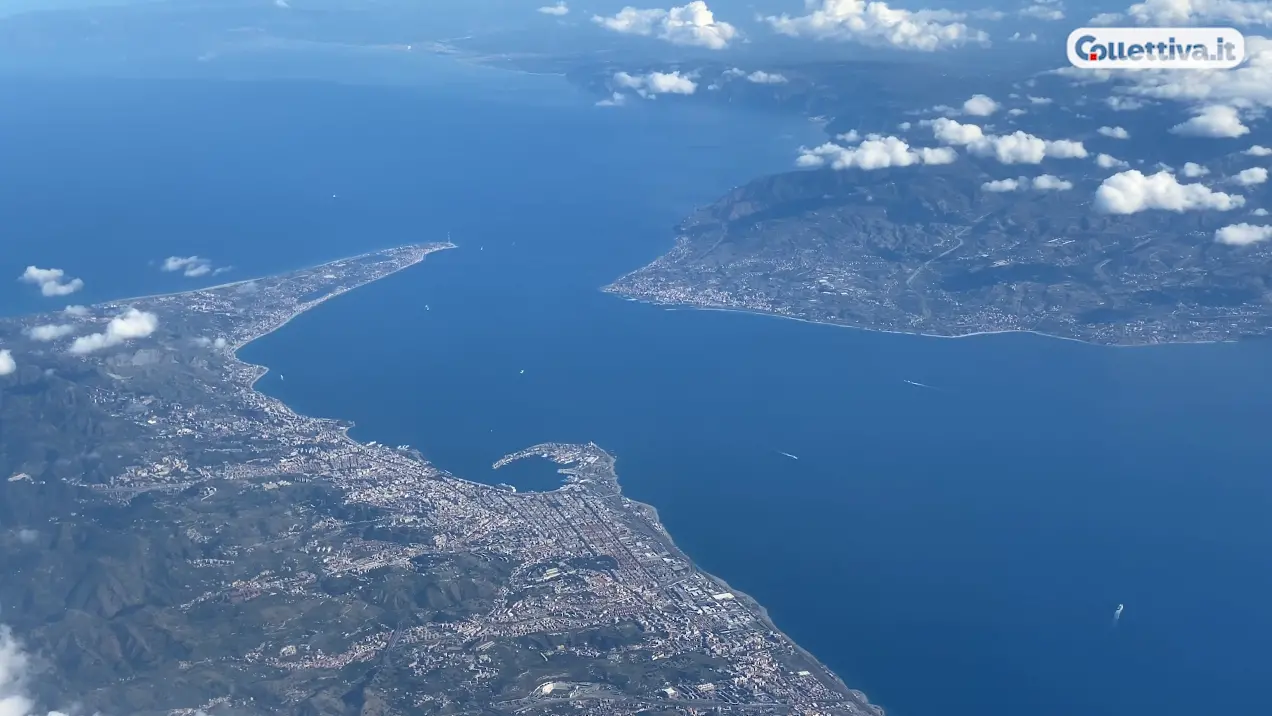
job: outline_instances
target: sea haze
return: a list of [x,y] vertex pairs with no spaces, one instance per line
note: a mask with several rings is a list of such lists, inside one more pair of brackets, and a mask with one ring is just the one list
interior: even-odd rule
[[[674,537],[703,567],[759,599],[782,629],[895,716],[1254,713],[1262,704],[1272,638],[1272,528],[1268,528],[1272,343],[1111,350],[1021,334],[947,340],[870,333],[733,313],[666,310],[600,295],[598,287],[666,250],[674,223],[689,209],[758,174],[785,168],[815,130],[804,119],[688,108],[667,98],[618,109],[599,109],[554,78],[521,76],[417,88],[194,82],[8,83],[1,124],[0,211],[6,223],[0,270],[16,276],[27,263],[59,266],[87,280],[86,301],[199,285],[157,269],[164,256],[198,254],[235,269],[218,280],[276,271],[373,248],[452,235],[460,247],[323,306],[244,350],[243,357],[273,368],[260,387],[308,413],[354,420],[358,439],[412,444],[441,467],[465,477],[533,489],[557,480],[546,467],[498,474],[488,468],[500,455],[543,440],[594,441],[617,454],[625,492],[656,506]],[[13,282],[0,284],[6,311],[29,311],[53,305]]]

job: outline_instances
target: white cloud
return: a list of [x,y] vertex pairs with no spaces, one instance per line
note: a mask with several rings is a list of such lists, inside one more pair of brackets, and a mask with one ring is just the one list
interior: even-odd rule
[[201,277],[214,272],[211,261],[197,256],[182,257],[170,256],[164,260],[160,269],[165,272],[182,272],[185,277]]
[[1272,239],[1272,226],[1257,226],[1246,223],[1224,226],[1215,232],[1215,240],[1219,243],[1236,246],[1243,246]]
[[678,70],[670,73],[654,72],[644,75],[634,75],[624,72],[619,72],[614,75],[614,83],[619,87],[632,90],[642,97],[651,98],[660,94],[680,94],[684,95],[693,94],[697,88],[697,83],[687,76],[682,75]]
[[1054,101],[1050,98],[1042,97],[1037,97],[1029,95],[1025,95],[1032,105],[1049,105]]
[[1116,96],[1106,97],[1104,101],[1113,111],[1132,111],[1140,109],[1147,104],[1143,101],[1132,97]]
[[1008,110],[1007,114],[1012,117],[1017,117],[1022,115],[1027,114],[1027,110],[1019,108],[1014,108],[1009,110]]
[[1063,20],[1065,17],[1060,3],[1046,2],[1039,2],[1027,6],[1019,10],[1018,14],[1023,17],[1051,21]]
[[788,79],[780,73],[770,73],[763,71],[754,71],[745,77],[750,82],[760,84],[780,84],[788,82]]
[[1191,24],[1226,23],[1243,26],[1256,25],[1272,25],[1272,3],[1262,0],[1148,0],[1130,6],[1125,14],[1107,13],[1096,17],[1104,24],[1111,24],[1126,19],[1139,25],[1182,26]]
[[956,145],[968,145],[985,140],[986,136],[978,125],[965,124],[946,118],[938,118],[938,119],[925,122],[932,127],[935,138],[944,143]]
[[[6,376],[12,374],[16,369],[16,364],[9,349],[0,349],[0,376]],[[4,685],[3,644],[0,642],[0,713],[6,713],[3,708],[5,701]],[[1,631],[0,636],[4,636]]]
[[87,307],[80,305],[68,305],[62,310],[66,315],[80,317],[88,315],[89,311]]
[[1008,178],[1006,179],[996,180],[983,183],[981,187],[984,191],[999,193],[1011,192],[1019,189],[1023,178],[1017,179]]
[[969,145],[986,140],[986,133],[977,125],[965,125],[961,122],[951,120],[947,117],[940,117],[925,123],[932,127],[932,135],[945,144],[964,145]]
[[559,1],[554,4],[549,6],[544,6],[537,9],[537,12],[544,14],[556,16],[566,16],[569,12],[567,2]]
[[1110,155],[1101,153],[1097,155],[1095,160],[1098,166],[1105,169],[1118,168],[1124,168],[1129,166],[1127,162],[1118,159]]
[[1272,148],[1265,147],[1260,145],[1255,145],[1244,151],[1244,154],[1252,156],[1261,157],[1272,156]]
[[621,106],[625,104],[627,96],[619,92],[613,92],[611,96],[596,102],[596,106],[608,107],[609,106]]
[[1257,208],[1252,211],[1253,216],[1260,216],[1260,217],[1269,215],[1268,210],[1263,208]]
[[854,41],[869,45],[890,47],[907,50],[928,51],[958,47],[971,43],[988,44],[988,35],[982,31],[972,29],[959,21],[966,17],[960,13],[936,10],[910,11],[889,7],[886,2],[858,0],[806,0],[808,14],[794,17],[785,14],[763,18],[778,32],[793,37],[804,37],[822,40]]
[[228,344],[227,340],[223,337],[218,337],[214,339],[202,336],[191,339],[193,343],[201,347],[211,347],[217,349],[224,349]]
[[893,136],[885,137],[875,137],[865,139],[859,146],[848,148],[829,142],[814,148],[803,148],[796,162],[797,166],[808,168],[824,166],[828,164],[834,169],[844,169],[855,167],[864,170],[872,170],[893,167],[903,167],[918,164],[950,164],[957,158],[956,152],[948,148],[913,148],[903,140]]
[[[26,693],[26,681],[31,667],[28,658],[21,645],[13,635],[9,627],[0,624],[0,714],[7,716],[28,716],[33,713],[34,702]],[[0,374],[3,374],[3,360],[0,358]],[[0,356],[7,355],[7,351],[0,351]]]
[[84,282],[78,278],[64,280],[65,272],[61,269],[54,268],[44,269],[29,265],[18,279],[23,282],[39,286],[42,295],[47,297],[64,296],[77,292],[83,288]]
[[158,328],[158,319],[155,314],[131,308],[111,319],[103,332],[82,336],[75,339],[68,350],[71,354],[82,355],[118,345],[130,339],[148,337]]
[[32,327],[25,332],[33,340],[43,342],[53,341],[68,335],[76,330],[75,325],[65,324],[45,324]]
[[[1246,61],[1236,69],[1213,70],[1181,70],[1147,69],[1130,72],[1103,72],[1066,68],[1057,72],[1076,81],[1085,82],[1112,80],[1120,84],[1119,91],[1123,94],[1146,98],[1169,100],[1197,105],[1204,110],[1210,106],[1223,106],[1240,111],[1248,118],[1258,117],[1261,110],[1272,108],[1272,38],[1247,34],[1246,39]],[[1229,120],[1226,125],[1233,130],[1240,123],[1234,122],[1230,111],[1218,110],[1220,114],[1211,116],[1213,120]],[[1106,100],[1116,109],[1130,109],[1133,98],[1124,98]]]
[[1132,214],[1147,210],[1164,210],[1178,212],[1207,209],[1225,211],[1244,205],[1244,197],[1217,192],[1201,184],[1181,184],[1169,171],[1161,171],[1152,175],[1145,175],[1137,170],[1129,170],[1114,175],[1104,180],[1096,193],[1095,208],[1102,212],[1112,214]]
[[1023,35],[1019,32],[1015,32],[1007,39],[1011,42],[1036,42],[1038,38],[1037,34],[1032,32],[1026,35]]
[[1242,123],[1236,108],[1225,105],[1210,105],[1200,109],[1197,115],[1186,121],[1171,128],[1169,132],[1185,136],[1224,138],[1234,138],[1247,134],[1250,130]]
[[742,77],[753,83],[760,84],[779,84],[788,82],[788,78],[779,73],[774,73],[758,70],[748,74],[745,70],[736,67],[725,70],[722,74],[723,78],[731,78]]
[[193,343],[201,347],[212,347],[218,349],[223,349],[228,345],[227,340],[223,337],[218,337],[214,339],[202,336],[191,339]]
[[838,135],[837,139],[845,143],[853,144],[858,143],[863,139],[857,129],[853,129]]
[[1253,167],[1241,171],[1232,178],[1232,181],[1243,186],[1251,186],[1266,183],[1268,180],[1269,173],[1267,169],[1262,167]]
[[[19,541],[25,544],[31,544],[35,542],[39,539],[39,532],[35,530],[24,528],[17,530],[17,536]],[[0,706],[0,713],[3,713],[3,708]]]
[[612,17],[593,16],[592,20],[603,27],[619,33],[655,37],[677,45],[694,46],[717,50],[726,48],[730,42],[738,36],[736,28],[727,22],[717,21],[704,0],[694,0],[682,6],[666,9],[640,9],[625,7]]
[[898,128],[902,131],[909,131],[912,127],[912,123],[907,121],[902,123],[898,124]]
[[1002,179],[986,182],[981,185],[981,189],[988,192],[1001,193],[1012,192],[1029,188],[1039,191],[1064,191],[1071,190],[1074,185],[1070,182],[1049,174],[1044,174],[1030,179],[1023,177]]
[[1129,139],[1129,132],[1124,128],[1120,126],[1115,126],[1111,127],[1107,126],[1103,126],[1098,128],[1097,132],[1102,135],[1110,138],[1119,139]]
[[[0,624],[0,716],[45,716],[35,711],[35,703],[29,694],[28,680],[33,671],[33,665],[23,646],[13,634],[8,626]],[[28,538],[24,533],[33,531],[29,530],[20,530],[18,534],[19,540],[28,542],[38,538],[38,533]],[[65,714],[55,711],[49,711],[46,716],[66,716]]]
[[945,145],[966,146],[970,152],[978,156],[991,157],[1004,164],[1038,164],[1045,158],[1085,158],[1089,154],[1081,142],[1069,140],[1045,140],[1021,131],[1006,135],[986,135],[978,125],[963,124],[949,118],[938,118],[929,122],[936,139]]
[[1073,183],[1049,174],[1043,174],[1032,179],[1032,186],[1035,190],[1044,191],[1067,191],[1073,188]]
[[1183,165],[1182,174],[1188,178],[1195,178],[1207,175],[1211,172],[1209,169],[1203,166],[1193,162],[1187,162]]
[[986,95],[982,94],[976,94],[964,102],[962,108],[964,113],[969,115],[982,117],[994,114],[1000,107],[999,103]]

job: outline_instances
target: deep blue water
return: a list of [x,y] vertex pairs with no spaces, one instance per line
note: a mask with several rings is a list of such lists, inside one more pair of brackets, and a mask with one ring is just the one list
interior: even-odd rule
[[[282,270],[371,248],[453,234],[461,248],[325,305],[243,352],[275,369],[262,386],[304,412],[356,420],[359,439],[412,444],[440,466],[466,477],[533,488],[556,479],[543,467],[491,474],[492,460],[534,442],[593,440],[616,453],[627,494],[655,505],[678,542],[707,569],[762,601],[781,628],[895,715],[1106,716],[1258,712],[1272,664],[1272,546],[1269,425],[1272,415],[1272,343],[1112,350],[1018,334],[955,341],[869,333],[724,312],[671,311],[613,299],[595,289],[667,248],[676,219],[735,184],[787,165],[812,130],[803,120],[686,108],[664,100],[618,111],[599,110],[554,79],[467,72],[464,80],[411,89],[199,83],[8,83],[0,125],[0,277],[31,263],[60,266],[88,281],[84,302],[196,284],[155,270],[167,254],[199,254],[236,267],[230,278]],[[11,313],[55,305],[19,285],[0,281],[0,305]],[[1110,620],[1119,601],[1127,610],[1116,629]]]

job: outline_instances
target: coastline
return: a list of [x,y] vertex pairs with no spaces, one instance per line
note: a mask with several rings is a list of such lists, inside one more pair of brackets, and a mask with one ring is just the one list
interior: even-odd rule
[[[429,254],[444,250],[458,248],[453,242],[433,245],[419,245],[427,248],[418,258],[376,278],[371,281],[342,289],[305,304],[285,319],[267,330],[243,340],[229,347],[229,351],[235,360],[244,365],[255,366],[258,373],[248,387],[259,394],[265,395],[255,389],[255,384],[269,372],[268,367],[243,361],[238,356],[238,351],[253,342],[280,330],[299,316],[334,298],[422,263]],[[341,261],[363,258],[381,252],[374,251],[333,260],[294,270],[301,271],[316,268]],[[173,296],[205,291],[238,285],[268,277],[257,277],[251,279],[198,290],[164,295]]]
[[[704,569],[675,543],[674,538],[662,522],[655,505],[624,496],[618,470],[617,455],[590,441],[587,446],[604,454],[607,464],[604,473],[617,491],[604,496],[617,499],[622,503],[623,513],[643,522],[658,535],[667,550],[690,565],[692,569],[745,605],[768,630],[778,635],[800,656],[820,671],[821,676],[839,689],[846,699],[855,701],[858,706],[880,716],[886,716],[886,710],[872,703],[863,691],[848,686],[839,675],[777,626],[766,607],[750,595],[732,586],[721,577]],[[494,464],[494,470],[516,460],[528,457],[553,458],[531,452],[537,445],[505,456]],[[537,495],[550,494],[565,489],[570,483],[565,483],[553,490],[508,493],[510,497],[532,498]],[[568,464],[560,472],[567,474],[570,468]],[[487,489],[497,489],[483,483],[477,483]],[[466,482],[472,482],[461,478],[453,478]]]
[[[730,585],[724,578],[705,570],[677,544],[658,514],[658,507],[623,495],[622,488],[622,479],[618,477],[618,456],[594,443],[589,443],[609,458],[608,476],[619,490],[613,495],[625,503],[628,513],[645,522],[660,535],[669,551],[682,558],[699,574],[706,577],[746,605],[772,633],[776,633],[811,665],[817,666],[823,676],[866,709],[880,716],[887,715],[883,707],[874,705],[865,693],[846,684],[840,676],[785,632],[778,628],[767,608],[751,595]],[[542,495],[542,492],[529,492],[524,495]]]
[[617,290],[612,290],[609,286],[600,288],[600,292],[631,302],[671,309],[684,309],[733,313],[788,320],[814,325],[884,334],[900,335],[925,338],[954,340],[969,339],[995,335],[1026,334],[1044,338],[1071,342],[1102,349],[1143,349],[1190,345],[1212,345],[1236,343],[1238,339],[1224,340],[1203,340],[1134,344],[1103,343],[1027,329],[1011,329],[978,331],[956,335],[947,335],[868,327],[811,319],[758,309],[717,306],[707,306],[689,303],[657,301],[633,295]]
[[[865,693],[849,686],[832,670],[776,625],[767,609],[753,597],[731,586],[722,578],[701,568],[689,555],[680,548],[662,522],[656,506],[624,496],[616,465],[617,457],[594,443],[590,443],[609,457],[608,473],[617,490],[610,496],[624,502],[625,511],[634,518],[645,522],[660,535],[668,549],[688,562],[693,569],[743,602],[768,630],[778,635],[800,656],[820,671],[820,676],[838,689],[846,699],[855,702],[857,706],[880,716],[885,716],[885,709],[871,703]],[[250,343],[273,333],[285,326],[298,316],[333,298],[421,263],[429,253],[457,247],[450,244],[437,246],[433,251],[427,251],[417,259],[371,281],[325,296],[306,305],[278,324],[233,346],[229,352],[232,360],[253,370],[254,376],[246,387],[261,398],[279,405],[292,415],[340,424],[340,436],[351,445],[367,450],[373,447],[348,435],[354,422],[337,418],[318,418],[299,414],[283,401],[257,389],[257,383],[270,371],[267,366],[247,362],[238,357],[238,351]],[[430,468],[446,478],[492,490],[499,489],[487,484],[466,479],[434,466],[421,456],[417,450],[403,457],[420,466]],[[545,494],[541,492],[511,493],[527,496]],[[190,294],[210,289],[199,289],[170,295]],[[345,259],[336,260],[309,267],[313,268]],[[379,252],[369,252],[351,258],[357,258]],[[234,286],[248,281],[239,281],[224,286]]]
[[[167,298],[223,289],[241,285],[264,279],[295,272],[309,270],[339,262],[364,258],[388,250],[410,246],[426,247],[433,244],[438,247],[425,252],[424,256],[436,251],[460,247],[452,242],[427,242],[416,244],[408,244],[372,250],[353,255],[339,257],[313,264],[293,268],[271,274],[261,275],[214,285],[177,291],[134,296],[97,302],[93,305],[104,305],[161,298]],[[403,266],[399,271],[422,261],[423,256],[419,260]],[[392,275],[395,271],[384,276]]]
[[757,615],[762,623],[770,630],[779,635],[802,657],[819,668],[823,676],[860,702],[861,706],[872,711],[880,716],[886,716],[886,711],[881,707],[870,702],[866,693],[847,685],[842,678],[776,625],[769,612],[760,602],[750,595],[730,585],[726,580],[704,569],[676,544],[674,538],[661,521],[657,509],[654,505],[622,496],[621,484],[616,465],[618,457],[597,446],[611,458],[611,476],[619,489],[619,496],[631,504],[649,513],[653,521],[651,525],[662,535],[669,549],[683,558],[698,572],[720,586],[722,590],[731,593]]

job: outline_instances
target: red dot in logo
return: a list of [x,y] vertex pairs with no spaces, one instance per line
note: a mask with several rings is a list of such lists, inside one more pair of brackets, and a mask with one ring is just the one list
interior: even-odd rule
[[1090,53],[1089,56],[1089,60],[1092,61],[1097,61],[1098,57],[1096,53]]

